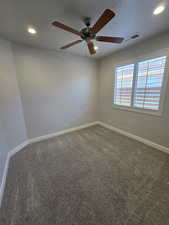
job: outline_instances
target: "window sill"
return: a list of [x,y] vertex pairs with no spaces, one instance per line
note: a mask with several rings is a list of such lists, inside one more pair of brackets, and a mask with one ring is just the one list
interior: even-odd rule
[[113,105],[113,109],[122,110],[124,110],[137,113],[145,114],[161,117],[162,115],[162,114],[161,110],[154,111],[154,110],[143,109],[133,108],[135,107],[122,106],[114,104]]

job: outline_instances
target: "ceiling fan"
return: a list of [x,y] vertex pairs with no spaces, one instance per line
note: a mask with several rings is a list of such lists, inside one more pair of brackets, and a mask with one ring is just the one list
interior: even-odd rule
[[115,16],[115,14],[112,10],[108,9],[106,9],[94,25],[91,28],[90,18],[85,18],[84,21],[86,27],[84,28],[80,31],[78,31],[72,28],[57,21],[55,21],[51,24],[54,26],[62,29],[69,32],[73,33],[82,38],[79,40],[77,40],[62,47],[60,48],[62,49],[66,49],[72,46],[82,42],[82,41],[86,41],[89,51],[91,55],[95,54],[96,52],[94,44],[92,40],[94,40],[104,42],[116,43],[120,43],[125,39],[121,37],[102,36],[96,36],[97,33]]

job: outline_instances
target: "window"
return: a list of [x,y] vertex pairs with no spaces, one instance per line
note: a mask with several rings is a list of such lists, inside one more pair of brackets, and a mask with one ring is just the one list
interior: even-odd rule
[[115,80],[114,99],[114,104],[124,106],[141,109],[158,110],[160,109],[160,104],[161,90],[163,82],[164,73],[166,60],[166,56],[153,59],[135,63],[136,64],[131,64],[119,67],[116,68]]
[[132,86],[133,80],[134,68],[134,64],[124,66],[120,67],[119,66],[116,70],[116,79],[115,94],[114,103],[118,105],[129,106],[131,106],[132,98]]

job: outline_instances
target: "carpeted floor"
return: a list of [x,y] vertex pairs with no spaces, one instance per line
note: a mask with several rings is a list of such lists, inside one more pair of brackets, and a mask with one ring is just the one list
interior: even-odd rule
[[116,133],[98,125],[92,127],[60,136],[38,143],[31,145],[15,155],[11,161],[7,180],[7,184],[0,214],[0,224],[3,225],[169,225],[169,155],[144,145],[138,142]]

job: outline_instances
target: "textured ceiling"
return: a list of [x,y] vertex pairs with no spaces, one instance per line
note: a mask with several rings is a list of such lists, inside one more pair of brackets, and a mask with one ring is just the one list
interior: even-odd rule
[[[103,30],[97,34],[101,35],[120,36],[125,37],[126,41],[121,45],[116,44],[97,42],[99,49],[94,57],[101,57],[126,46],[142,40],[156,34],[169,29],[169,4],[163,13],[157,16],[153,16],[153,10],[160,0],[4,0],[0,0],[0,34],[7,39],[17,42],[34,46],[55,50],[59,50],[60,47],[73,41],[79,38],[75,35],[51,26],[52,21],[57,20],[79,30],[84,27],[83,20],[84,17],[92,17],[92,23],[94,23],[104,10],[107,8],[114,10],[117,14],[106,26]],[[85,42],[63,51],[66,51],[80,55],[89,55]],[[32,36],[26,32],[27,25],[34,25],[39,33],[35,36]],[[140,33],[140,38],[136,40],[127,40],[132,34]],[[168,4],[169,0],[166,0],[166,4]]]

